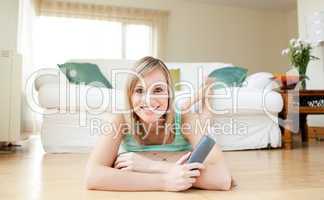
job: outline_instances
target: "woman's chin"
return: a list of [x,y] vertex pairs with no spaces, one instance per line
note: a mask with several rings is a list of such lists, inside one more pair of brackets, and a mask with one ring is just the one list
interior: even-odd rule
[[153,123],[157,121],[158,121],[158,117],[156,116],[144,116],[140,118],[142,119],[142,120],[147,123]]
[[149,123],[153,123],[158,121],[161,115],[157,113],[144,114],[144,113],[140,115],[140,117],[144,122]]

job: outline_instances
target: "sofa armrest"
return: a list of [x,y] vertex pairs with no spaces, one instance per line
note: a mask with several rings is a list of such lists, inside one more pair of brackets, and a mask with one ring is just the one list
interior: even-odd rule
[[59,69],[51,68],[46,68],[39,70],[35,75],[34,85],[37,92],[43,86],[47,84],[57,84],[57,85],[61,84],[65,84],[65,85],[69,84],[69,82],[66,77],[64,73],[62,73]]

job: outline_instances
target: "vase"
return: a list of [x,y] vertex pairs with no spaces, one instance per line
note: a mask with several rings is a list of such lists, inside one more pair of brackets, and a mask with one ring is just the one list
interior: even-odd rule
[[306,79],[303,79],[301,82],[301,88],[302,90],[306,90]]
[[306,81],[307,77],[306,74],[307,68],[307,64],[303,65],[301,65],[296,67],[298,71],[300,79],[300,90],[306,90]]

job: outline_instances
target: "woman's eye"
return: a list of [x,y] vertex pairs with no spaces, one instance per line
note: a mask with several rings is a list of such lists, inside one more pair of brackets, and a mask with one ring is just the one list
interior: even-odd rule
[[163,89],[161,88],[155,88],[154,91],[154,93],[158,93],[163,91]]
[[143,93],[143,89],[142,88],[138,88],[134,91],[137,93],[142,94]]

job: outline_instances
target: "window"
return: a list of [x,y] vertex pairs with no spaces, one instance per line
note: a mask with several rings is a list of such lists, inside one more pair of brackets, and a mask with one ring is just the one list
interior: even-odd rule
[[77,19],[73,18],[51,17],[46,17],[42,16],[37,19],[36,24],[34,43],[34,60],[36,65],[43,65],[47,66],[65,62],[72,59],[128,59],[135,60],[148,55],[152,55],[152,31],[150,26],[146,25],[129,24],[120,22],[114,22],[97,20]]
[[151,48],[152,50],[151,43],[152,39],[151,38],[151,34],[150,27],[145,25],[127,25],[126,28],[126,35],[125,40],[126,48],[125,46],[126,58],[129,59],[137,59],[139,58],[144,56],[142,55],[150,55],[151,53]]

